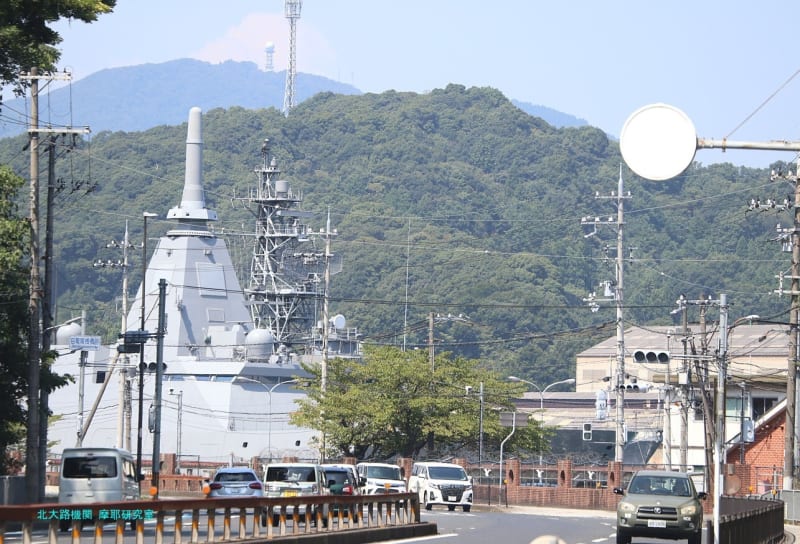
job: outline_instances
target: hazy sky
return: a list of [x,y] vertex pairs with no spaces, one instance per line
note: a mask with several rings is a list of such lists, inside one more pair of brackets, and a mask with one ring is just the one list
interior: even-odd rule
[[[510,98],[545,106],[579,117],[617,137],[629,115],[645,104],[664,102],[682,109],[694,123],[698,137],[749,141],[800,140],[800,111],[790,105],[800,98],[800,60],[790,60],[798,53],[797,25],[800,1],[707,0],[656,2],[641,0],[514,0],[502,2],[463,0],[304,0],[297,28],[297,70],[346,82],[367,93],[390,90],[423,92],[453,83],[497,88]],[[69,67],[77,80],[101,69],[188,58],[217,62],[229,59],[253,61],[264,67],[266,43],[273,42],[275,71],[286,69],[289,33],[282,0],[119,0],[115,11],[92,24],[60,22],[56,27],[63,37],[61,68]],[[700,150],[695,159],[702,163],[729,162],[767,168],[773,160],[796,160],[791,152]]]

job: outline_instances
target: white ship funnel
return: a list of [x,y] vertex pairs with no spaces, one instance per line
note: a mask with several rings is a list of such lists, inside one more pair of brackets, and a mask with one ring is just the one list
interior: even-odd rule
[[217,221],[217,215],[215,211],[206,208],[204,198],[204,191],[202,185],[202,150],[203,146],[202,133],[202,122],[201,109],[197,107],[192,107],[189,113],[186,148],[185,182],[181,202],[179,206],[169,210],[166,218],[191,221]]

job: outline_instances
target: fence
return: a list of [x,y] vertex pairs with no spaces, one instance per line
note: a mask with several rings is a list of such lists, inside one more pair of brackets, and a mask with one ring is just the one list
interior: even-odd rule
[[720,503],[720,528],[719,543],[726,544],[751,543],[756,544],[776,544],[784,541],[784,504],[778,500],[754,497],[748,498],[722,497]]
[[[374,531],[377,540],[417,537],[436,534],[436,525],[420,521],[419,501],[416,494],[393,494],[395,495],[321,496],[275,499],[251,498],[151,500],[67,505],[55,503],[4,507],[0,509],[0,542],[6,540],[6,531],[22,529],[24,542],[32,542],[34,528],[47,526],[48,544],[57,544],[60,526],[65,524],[72,529],[68,536],[73,544],[79,543],[82,524],[93,524],[94,529],[91,539],[94,544],[122,541],[126,525],[133,524],[137,544],[144,543],[145,520],[155,521],[153,538],[156,543],[166,542],[165,537],[170,536],[173,542],[189,541],[195,544],[249,540],[277,540],[283,537],[300,537],[312,542],[315,535],[320,537],[320,541],[331,542],[332,534],[356,529]],[[189,527],[183,527],[184,514],[190,514]],[[103,529],[106,524],[111,526],[110,530]],[[205,523],[201,523],[201,516],[205,516]]]

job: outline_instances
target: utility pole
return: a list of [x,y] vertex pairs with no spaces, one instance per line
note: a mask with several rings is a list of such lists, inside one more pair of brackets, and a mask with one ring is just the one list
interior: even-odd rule
[[31,83],[31,126],[29,130],[30,144],[30,258],[29,323],[28,352],[28,421],[26,437],[26,492],[29,503],[40,502],[42,497],[39,485],[41,466],[39,442],[40,416],[41,412],[39,403],[40,387],[41,344],[40,321],[42,287],[40,283],[39,266],[40,258],[39,247],[39,159],[38,104],[38,70],[34,67],[30,71]]
[[152,473],[151,486],[151,495],[153,499],[159,499],[160,475],[160,451],[163,373],[164,368],[163,357],[163,349],[164,337],[166,330],[166,320],[165,305],[166,291],[167,281],[162,277],[159,281],[159,296],[158,303],[159,307],[157,336],[156,373],[156,378],[154,398],[155,412],[153,438]]
[[708,336],[706,316],[707,314],[707,304],[700,305],[700,328],[701,348],[700,352],[702,364],[696,364],[699,366],[703,416],[704,420],[705,446],[705,457],[704,478],[705,488],[708,489],[711,479],[710,468],[713,464],[713,458],[711,445],[713,442],[712,410],[711,409],[708,363],[707,357],[708,353]]
[[[330,210],[328,210],[325,233],[325,256],[323,305],[322,342],[322,356],[320,390],[322,395],[325,395],[327,389],[329,338],[329,296],[331,268],[331,237],[336,234],[331,230],[330,219]],[[321,459],[325,463],[326,451],[326,438],[323,430],[322,438]],[[270,426],[272,415],[270,412]],[[270,393],[270,405],[271,403],[271,391]]]
[[687,308],[684,306],[682,313],[682,337],[683,357],[681,374],[683,378],[679,378],[679,382],[681,391],[680,402],[680,470],[686,473],[688,466],[688,403],[690,384],[690,375],[688,361],[688,345],[689,339],[688,316]]
[[[142,473],[142,442],[143,438],[142,434],[143,412],[144,378],[146,363],[144,345],[140,345],[140,353],[138,389],[138,412],[137,435],[137,459],[136,463],[137,477],[141,477]],[[142,262],[141,303],[140,330],[143,335],[146,329],[146,305],[147,285],[146,281],[147,271],[147,219],[157,217],[157,214],[145,211],[142,215],[143,219]]]
[[[645,178],[658,181],[672,178],[680,174],[691,164],[698,149],[744,149],[759,150],[800,151],[800,141],[773,140],[766,142],[722,140],[716,140],[698,137],[693,124],[686,114],[674,107],[660,103],[646,106],[631,114],[623,126],[620,136],[620,150],[624,159],[634,172]],[[800,454],[795,448],[797,441],[797,378],[798,350],[800,346],[798,326],[800,320],[800,255],[800,161],[799,157],[793,179],[795,185],[793,226],[787,234],[792,250],[790,320],[791,330],[790,351],[788,355],[783,480],[783,489],[790,490],[794,488],[794,473],[800,459]],[[651,160],[657,152],[660,160]],[[720,536],[715,530],[715,540]],[[784,293],[781,285],[779,292]]]
[[[122,355],[122,367],[119,371],[119,390],[117,447],[124,447],[130,451],[131,443],[131,397],[129,393],[130,382],[128,378],[129,360],[127,353]],[[123,242],[112,240],[105,247],[110,248],[122,249],[123,255],[122,260],[98,260],[93,263],[93,267],[108,268],[122,268],[122,305],[121,332],[123,336],[127,330],[128,298],[128,250],[133,247],[129,240],[128,222],[126,219]]]
[[428,338],[429,358],[429,362],[432,376],[435,370],[434,343],[434,316],[433,312],[430,312],[428,318],[429,316],[429,333]]
[[323,300],[322,357],[321,380],[321,391],[325,393],[327,386],[328,349],[329,335],[329,296],[331,269],[331,259],[333,255],[331,252],[331,238],[337,234],[331,229],[330,216],[330,210],[328,210],[325,233],[324,231],[325,243],[325,254],[324,287]]
[[720,294],[719,300],[720,314],[719,324],[720,332],[718,355],[718,371],[715,401],[715,417],[716,427],[714,445],[714,483],[713,488],[714,492],[713,511],[714,539],[715,543],[719,542],[720,503],[723,489],[723,481],[722,466],[724,461],[723,456],[725,440],[726,394],[728,343],[728,306],[726,294]]
[[615,381],[616,401],[616,425],[615,462],[622,462],[624,455],[624,446],[626,442],[626,430],[624,418],[625,376],[624,331],[623,311],[624,305],[623,291],[624,269],[623,243],[624,213],[624,200],[631,198],[630,192],[625,193],[622,175],[622,165],[620,165],[618,188],[615,194],[612,190],[611,196],[594,195],[598,199],[611,199],[616,200],[617,213],[616,220],[612,217],[605,218],[585,216],[581,220],[581,225],[592,225],[593,230],[584,236],[587,238],[593,236],[597,231],[597,225],[610,225],[615,226],[617,231],[614,290],[606,282],[604,295],[607,298],[597,299],[594,293],[583,300],[588,302],[592,311],[597,311],[599,307],[596,302],[614,300],[616,311],[616,377]]
[[[688,420],[689,398],[695,398],[695,383],[699,386],[703,413],[706,461],[704,478],[707,485],[711,480],[709,469],[713,464],[714,421],[713,412],[713,401],[709,394],[710,390],[710,380],[708,368],[708,345],[706,321],[707,308],[711,305],[718,305],[719,301],[714,301],[709,298],[702,298],[695,300],[688,300],[682,293],[676,302],[678,307],[670,313],[682,313],[683,352],[682,375],[679,379],[681,390],[680,462],[681,470],[685,471],[688,467]],[[699,306],[699,320],[701,344],[701,354],[692,353],[695,363],[694,374],[696,382],[691,379],[692,374],[689,364],[688,346],[691,340],[691,332],[688,327],[688,308],[691,305]]]
[[[55,145],[57,138],[56,134],[49,137],[48,156],[48,179],[46,203],[46,225],[44,263],[44,295],[42,311],[42,353],[50,352],[54,318],[55,296],[53,285],[54,281],[53,260],[53,208],[56,189],[55,182]],[[39,474],[38,488],[41,493],[46,487],[46,474],[49,394],[47,388],[43,387],[40,392],[39,441],[39,457],[42,468]]]
[[41,258],[39,244],[40,236],[39,203],[39,135],[43,133],[67,133],[88,132],[88,128],[77,131],[69,129],[61,129],[57,130],[39,127],[38,99],[39,91],[39,80],[71,80],[71,73],[39,74],[37,67],[32,67],[29,73],[20,74],[19,79],[30,81],[31,98],[30,125],[28,130],[30,141],[30,192],[29,205],[30,237],[30,267],[28,359],[28,419],[26,431],[26,471],[25,476],[26,494],[29,502],[39,502],[43,499],[46,449],[46,432],[47,394],[41,395],[41,357],[44,344],[43,329],[42,299],[47,300],[49,295],[43,288],[39,269]]
[[443,315],[430,312],[428,315],[428,339],[429,361],[431,371],[431,375],[433,375],[435,371],[435,348],[434,327],[435,323],[452,322],[460,322],[469,323],[470,319],[469,316],[462,314],[455,315],[451,314]]
[[[781,204],[768,199],[764,205],[758,200],[751,200],[749,210],[761,209],[783,211],[793,208],[793,225],[789,228],[781,228],[781,224],[777,225],[778,237],[774,240],[782,242],[783,251],[791,251],[791,267],[789,277],[791,281],[791,286],[788,292],[790,296],[790,311],[789,315],[790,331],[789,353],[787,366],[786,405],[784,443],[783,489],[790,490],[794,489],[795,472],[799,463],[798,457],[799,453],[795,451],[798,440],[797,416],[798,404],[797,400],[798,388],[797,379],[798,349],[800,349],[799,329],[800,319],[800,158],[797,159],[795,174],[772,172],[770,181],[781,179],[794,183],[794,198],[793,205],[788,196]],[[787,294],[783,287],[784,273],[779,273],[779,287],[775,292],[780,295]]]

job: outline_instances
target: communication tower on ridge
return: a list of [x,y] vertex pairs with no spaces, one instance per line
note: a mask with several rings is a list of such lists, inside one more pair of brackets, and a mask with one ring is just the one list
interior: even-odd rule
[[274,56],[275,46],[273,42],[267,42],[265,45],[265,72],[274,72]]
[[288,116],[290,110],[296,105],[295,94],[296,62],[296,24],[300,16],[302,5],[302,0],[285,0],[285,17],[288,19],[290,27],[289,38],[289,52],[284,99],[283,110],[284,114]]

